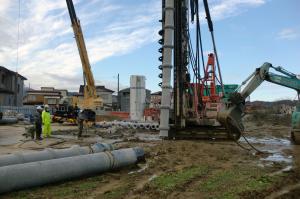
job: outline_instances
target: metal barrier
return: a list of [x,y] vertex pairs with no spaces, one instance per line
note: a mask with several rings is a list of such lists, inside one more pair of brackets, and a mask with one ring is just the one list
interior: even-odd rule
[[9,111],[14,112],[21,113],[25,115],[32,115],[34,114],[36,110],[35,106],[24,106],[20,107],[12,106],[0,106],[0,112],[4,113],[5,112]]

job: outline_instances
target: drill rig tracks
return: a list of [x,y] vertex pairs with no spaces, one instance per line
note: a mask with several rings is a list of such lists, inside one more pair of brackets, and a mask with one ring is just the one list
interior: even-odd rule
[[183,129],[176,129],[171,127],[170,131],[170,135],[168,139],[179,139],[177,140],[184,139],[205,139],[210,140],[208,139],[228,140],[232,140],[229,136],[226,129],[224,127],[218,126],[189,126]]

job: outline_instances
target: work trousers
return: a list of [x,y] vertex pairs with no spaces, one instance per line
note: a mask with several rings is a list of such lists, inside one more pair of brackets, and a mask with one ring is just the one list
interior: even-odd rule
[[46,137],[50,137],[51,135],[51,124],[44,124],[43,127],[43,137],[45,138]]
[[36,139],[40,139],[41,137],[42,129],[42,125],[39,123],[35,123],[35,134],[36,132],[35,136],[36,134]]

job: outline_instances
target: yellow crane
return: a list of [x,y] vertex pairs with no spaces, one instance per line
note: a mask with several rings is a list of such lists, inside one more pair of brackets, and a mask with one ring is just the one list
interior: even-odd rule
[[92,73],[90,64],[86,47],[79,19],[77,18],[76,14],[72,0],[66,0],[71,21],[80,57],[82,65],[83,70],[84,84],[84,96],[83,101],[78,101],[78,106],[81,110],[78,116],[79,121],[80,131],[79,136],[81,136],[84,121],[90,121],[94,122],[96,118],[97,113],[103,110],[103,100],[97,96],[94,78]]

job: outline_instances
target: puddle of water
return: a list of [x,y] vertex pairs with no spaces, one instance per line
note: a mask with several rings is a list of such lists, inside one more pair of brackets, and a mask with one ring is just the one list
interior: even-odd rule
[[[284,153],[283,151],[287,149],[292,149],[292,146],[290,140],[285,138],[267,137],[260,138],[252,137],[246,137],[248,141],[252,144],[262,144],[257,146],[259,150],[269,152],[267,153],[271,153],[265,157],[260,158],[260,162],[257,165],[261,167],[268,166],[272,165],[272,163],[283,163],[289,166],[291,166],[293,162],[293,156]],[[241,139],[241,142],[245,143],[245,139]]]
[[[282,138],[269,137],[261,138],[250,137],[246,137],[247,139],[250,143],[259,144],[273,145],[286,146],[290,146],[291,144],[290,140]],[[247,142],[243,139],[241,139],[241,142]]]
[[77,136],[73,135],[52,135],[53,138],[69,139],[77,139]]
[[261,158],[260,160],[267,161],[277,162],[281,162],[285,163],[290,164],[293,162],[292,156],[285,156],[284,154],[278,153],[274,153],[269,156],[265,158]]
[[148,164],[145,164],[144,166],[139,169],[138,170],[129,172],[128,174],[140,173],[144,171],[148,168]]
[[159,177],[155,174],[151,176],[148,180],[149,182],[153,180],[157,177]]

